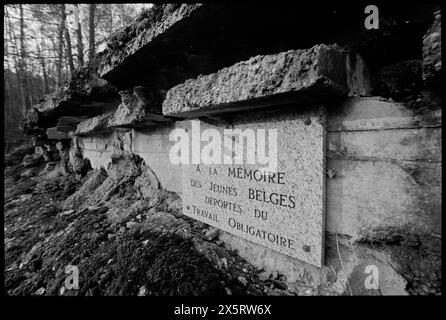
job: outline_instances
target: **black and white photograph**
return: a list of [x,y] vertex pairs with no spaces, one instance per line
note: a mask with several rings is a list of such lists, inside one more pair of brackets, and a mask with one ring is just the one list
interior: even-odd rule
[[[442,296],[442,107],[441,8],[439,3],[300,1],[296,3],[283,2],[67,3],[3,3],[4,75],[3,79],[4,137],[3,201],[4,261],[4,296],[123,296],[150,297],[176,297],[177,304],[163,311],[169,319],[190,319],[229,315],[273,315],[280,308],[262,300],[243,303],[243,298],[280,296],[291,307],[299,296]],[[181,302],[187,296],[215,298],[215,305]],[[217,297],[239,296],[229,304]]]

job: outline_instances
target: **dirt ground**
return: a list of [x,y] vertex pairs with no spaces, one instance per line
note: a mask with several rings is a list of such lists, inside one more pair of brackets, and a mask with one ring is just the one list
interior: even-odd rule
[[[257,269],[239,257],[236,252],[227,249],[215,236],[216,232],[204,224],[182,215],[181,210],[181,200],[176,194],[153,188],[140,188],[151,184],[149,180],[144,183],[143,166],[130,158],[118,161],[114,170],[91,170],[84,178],[61,172],[59,164],[54,162],[46,163],[41,159],[31,164],[18,163],[19,156],[7,156],[4,185],[5,191],[4,215],[5,249],[5,294],[10,295],[226,295],[291,295],[304,294],[306,288],[290,288],[281,274],[269,274]],[[70,264],[79,269],[79,289],[66,289],[64,284],[67,276],[65,269]],[[32,150],[24,148],[23,153]]]

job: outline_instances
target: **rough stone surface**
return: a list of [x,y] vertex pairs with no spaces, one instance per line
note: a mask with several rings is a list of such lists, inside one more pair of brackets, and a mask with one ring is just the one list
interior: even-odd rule
[[98,72],[101,77],[107,77],[107,74],[121,67],[122,63],[130,56],[134,55],[146,45],[178,23],[190,16],[195,11],[203,5],[199,4],[183,4],[179,5],[173,4],[168,4],[161,6],[157,6],[154,10],[150,10],[145,14],[140,15],[135,23],[129,26],[122,32],[118,33],[110,40],[108,49],[103,54],[100,65],[98,67]]
[[119,92],[122,101],[118,108],[113,114],[108,121],[108,126],[113,127],[130,127],[164,123],[169,120],[162,116],[161,111],[161,98],[148,88],[142,87],[136,87],[132,90],[123,91]]
[[370,96],[373,91],[371,77],[369,69],[367,65],[361,56],[354,51],[350,51],[347,55],[346,69],[347,75],[347,84],[352,94],[362,96]]
[[[149,199],[140,199],[128,185],[117,192],[102,206],[79,206],[68,211],[61,208],[64,199],[78,190],[88,197],[94,195],[85,193],[78,180],[71,176],[49,178],[47,174],[39,174],[36,180],[15,181],[14,174],[22,175],[10,166],[6,176],[5,204],[5,294],[19,296],[40,294],[49,295],[83,296],[102,295],[110,296],[123,295],[136,295],[146,287],[144,295],[225,295],[228,291],[236,295],[265,295],[268,291],[263,290],[268,284],[258,280],[254,274],[255,268],[232,252],[212,242],[205,240],[202,233],[206,226],[184,216],[178,211],[165,211],[171,202],[178,200],[170,192],[155,190]],[[79,288],[62,290],[61,286],[66,278],[65,267],[70,264],[75,265],[82,271],[84,281],[79,281]],[[236,280],[242,273],[249,286],[244,287]],[[108,173],[114,176],[113,169]],[[197,274],[197,265],[201,271]],[[282,290],[279,294],[288,294]]]
[[107,169],[109,174],[102,184],[94,191],[84,205],[89,206],[94,206],[101,205],[112,197],[125,191],[129,188],[134,191],[136,191],[133,185],[136,179],[141,173],[141,169],[142,159],[137,156],[123,152],[120,154],[115,154],[112,159],[112,161]]
[[344,131],[336,132],[330,132],[327,137],[327,152],[330,157],[340,159],[356,159],[385,160],[390,158],[396,161],[424,161],[431,164],[441,162],[441,128],[415,128],[413,129],[406,129],[379,131],[354,131],[348,132]]
[[163,103],[163,114],[177,116],[207,112],[220,112],[226,109],[238,109],[243,102],[245,107],[255,105],[257,99],[284,94],[295,93],[312,100],[321,100],[329,96],[344,96],[348,93],[346,69],[346,54],[340,47],[336,46],[317,45],[307,50],[292,50],[273,55],[257,56],[224,69],[214,74],[201,76],[187,81],[169,90]]
[[131,130],[121,129],[116,129],[112,132],[98,136],[77,137],[83,151],[83,156],[89,159],[93,168],[100,168],[102,167],[106,169],[112,161],[112,158],[123,151],[130,153],[132,152],[132,135]]
[[78,142],[76,138],[74,138],[73,141],[72,145],[68,153],[69,163],[71,169],[77,174],[81,176],[85,175],[91,168],[90,161],[86,158],[83,157],[83,151]]
[[104,181],[107,176],[106,172],[102,169],[97,169],[89,172],[89,177],[77,192],[68,197],[64,202],[63,209],[66,210],[73,208],[77,208],[85,202]]
[[38,112],[43,113],[50,112],[54,109],[62,106],[64,102],[83,100],[87,98],[93,100],[99,97],[115,93],[116,89],[105,80],[100,78],[96,75],[92,66],[91,66],[76,70],[76,72],[68,83],[54,94],[43,101],[34,107]]
[[381,97],[368,97],[366,98],[356,98],[350,99],[333,108],[327,108],[327,131],[353,131],[366,130],[405,129],[428,127],[440,127],[442,122],[441,119],[441,106],[429,99],[423,102],[421,101],[424,106],[420,108],[413,108],[404,103],[390,101]]
[[[325,115],[323,107],[315,107],[310,111],[298,113],[284,113],[278,116],[259,114],[253,119],[252,115],[239,118],[233,129],[265,129],[268,136],[264,138],[270,148],[268,153],[274,154],[273,144],[277,149],[277,169],[270,169],[264,164],[222,164],[200,165],[198,170],[197,165],[183,165],[183,214],[225,231],[301,260],[320,267],[323,260],[325,177]],[[243,169],[250,170],[265,170],[269,172],[283,172],[282,183],[244,178]],[[238,178],[229,174],[229,169],[241,170],[242,176]],[[277,129],[277,141],[271,140],[271,129]],[[247,154],[247,148],[243,156],[246,160]],[[194,128],[187,130],[193,134]],[[222,154],[224,154],[224,149],[222,144]]]
[[[429,99],[424,102],[428,107],[414,108],[407,104],[393,102],[375,97],[350,99],[327,113],[327,171],[330,175],[327,181],[327,231],[348,234],[353,239],[358,239],[362,231],[382,227],[403,228],[421,233],[440,233],[441,227],[441,142],[441,109],[437,108]],[[372,199],[369,194],[375,195]]]
[[142,172],[140,176],[138,176],[135,180],[134,186],[138,193],[140,197],[145,198],[146,198],[150,197],[153,193],[153,189],[158,189],[160,188],[160,184],[156,176],[152,170],[147,166],[143,165],[141,169]]
[[65,132],[58,131],[57,128],[53,127],[54,128],[49,128],[46,130],[46,134],[48,138],[48,139],[59,140],[66,139],[70,139],[70,136]]
[[64,116],[72,116],[76,117],[85,116],[95,116],[114,108],[118,105],[118,97],[116,88],[105,80],[98,77],[95,70],[97,62],[95,59],[89,66],[77,70],[66,84],[54,93],[45,97],[42,101],[31,108],[24,120],[24,126],[25,132],[31,133],[36,126],[46,128],[55,126],[60,118]]
[[[220,240],[238,250],[240,255],[256,265],[271,269],[271,275],[266,282],[277,288],[265,290],[270,294],[277,294],[278,287],[294,288],[279,277],[283,272],[290,281],[303,282],[312,294],[327,291],[348,294],[441,294],[441,111],[429,99],[409,105],[368,98],[336,107],[327,124],[327,197],[326,260],[321,269],[224,232],[219,232]],[[90,225],[104,202],[110,206],[110,218],[121,223],[109,236],[98,228],[82,235],[96,243],[97,231],[102,239],[125,239],[115,235],[123,228],[123,233],[135,227],[148,216],[143,208],[160,205],[178,211],[188,198],[181,199],[158,188],[163,187],[181,192],[178,182],[179,172],[167,160],[169,126],[155,130],[139,128],[115,140],[115,132],[104,135],[94,129],[86,129],[81,145],[75,145],[70,154],[73,168],[79,172],[88,170],[86,158],[95,159],[95,167],[110,165],[109,175],[91,183],[100,185],[89,193],[86,205],[95,209],[76,223],[76,231]],[[373,39],[368,38],[361,53],[376,70],[381,82],[377,94],[400,99],[420,88],[420,60],[420,40],[430,21],[425,24],[419,14],[416,21],[399,17],[396,22],[387,18],[380,21],[380,30],[367,32]],[[172,4],[158,7],[121,32],[111,41],[103,62],[108,76],[111,72],[115,80],[125,73],[124,85],[134,74],[137,82],[143,80],[145,71],[127,72],[129,64],[137,68],[144,58],[148,67],[167,43],[177,43],[176,32],[187,35],[189,24],[182,18],[164,29],[164,25],[183,5]],[[219,74],[209,75],[201,90],[213,96],[185,96],[191,110],[202,101],[218,100],[216,107],[240,106],[262,104],[263,95],[275,97],[268,102],[282,102],[283,93],[274,91],[293,70],[287,70],[288,59],[281,60],[272,67],[285,74],[265,80],[262,85],[265,90],[251,87],[240,78],[245,76],[261,83],[265,66],[253,71],[250,66],[232,71],[239,74],[226,77],[235,81],[218,82]],[[52,126],[69,133],[76,123],[59,116],[68,111],[75,117],[84,113],[93,116],[79,101],[91,102],[94,110],[97,106],[93,92],[79,83],[79,91],[73,86],[59,102],[52,97],[29,112],[29,132],[52,138],[51,132],[46,134],[35,125]],[[180,63],[206,60],[217,69],[211,70],[197,66],[195,70],[208,70],[207,74],[243,59],[230,60],[247,53],[232,47],[223,53],[234,51],[230,59],[203,59],[206,53],[214,54],[226,44],[219,36],[230,34],[223,31],[215,37],[220,45],[213,51],[204,45],[205,49],[177,54],[185,60],[166,58],[152,70],[160,71],[159,80],[169,74],[169,84],[191,75],[179,67]],[[182,213],[150,212],[150,228],[169,235],[153,253],[169,267],[173,262],[167,257],[175,253],[172,244],[185,243],[182,238],[171,240],[174,233],[181,233],[190,226],[177,218]],[[424,38],[422,69],[427,91],[439,78],[441,66],[440,13],[436,11],[434,24]],[[146,126],[147,111],[152,105],[145,103],[136,91],[127,91],[113,117],[111,127]],[[370,95],[366,66],[363,60],[348,54],[344,90],[361,95]],[[379,266],[380,290],[370,291],[364,289],[364,267],[371,264]],[[22,180],[35,176],[40,163],[28,156],[27,160],[33,167],[16,176]],[[121,255],[121,268],[125,270],[144,259],[139,255],[132,261],[130,255]],[[153,283],[139,283],[137,287],[122,292],[151,292]],[[34,210],[33,203],[27,203],[31,195],[26,194],[7,204],[10,208],[23,201]],[[302,47],[287,43],[279,50],[259,51],[244,57]],[[43,285],[37,281],[24,282],[34,286],[29,292],[42,292]],[[64,246],[67,241],[78,242],[80,232],[59,242]],[[183,49],[192,41],[187,36],[177,47]],[[125,157],[125,152],[139,154],[146,164],[138,158]],[[146,248],[156,237],[144,235],[148,238],[142,242]],[[162,49],[146,51],[149,43],[159,45]],[[242,276],[250,288],[252,279],[247,276],[244,268]],[[68,152],[61,148],[63,164],[68,161]],[[50,210],[42,210],[44,220],[53,215]],[[37,251],[42,256],[55,245]],[[220,262],[227,269],[229,256]],[[105,261],[116,260],[115,251]],[[55,293],[51,284],[44,292]],[[99,89],[94,80],[85,82]],[[194,19],[194,29],[203,20]],[[5,239],[8,246],[18,240]],[[171,293],[175,293],[177,283],[173,283]],[[220,101],[218,88],[224,88]],[[138,246],[128,245],[130,253]],[[221,292],[234,290],[221,286]],[[9,276],[8,285],[17,280]],[[196,43],[206,38],[201,33]],[[197,221],[189,220],[191,226],[198,225]],[[171,60],[176,66],[165,66]],[[44,266],[44,272],[50,272],[50,267]],[[127,85],[147,84],[143,81]],[[129,198],[121,202],[122,194]],[[200,250],[206,247],[200,241]],[[30,267],[40,263],[34,260]],[[104,129],[110,124],[103,121]],[[195,89],[185,88],[193,94]],[[62,278],[52,277],[60,283]],[[176,102],[183,104],[179,96]]]
[[441,47],[441,11],[435,11],[434,14],[434,22],[425,35],[423,39],[423,79],[427,85],[431,85],[437,82],[440,78],[440,73],[442,68]]
[[6,167],[15,163],[20,163],[26,155],[34,153],[35,148],[32,144],[31,141],[22,141],[19,145],[15,146],[16,147],[12,146],[10,150],[5,150],[5,154],[4,163]]
[[112,113],[106,113],[83,121],[78,124],[76,130],[74,134],[77,136],[83,136],[92,135],[111,132],[111,130],[108,126],[108,121],[112,115]]
[[[441,234],[441,156],[438,151],[441,147],[441,109],[435,108],[430,100],[425,101],[426,108],[417,109],[403,103],[390,101],[381,97],[352,98],[333,108],[328,108],[327,129],[327,146],[330,156],[337,159],[328,159],[327,171],[333,172],[332,179],[327,175],[327,233],[333,235],[338,232],[337,238],[346,237],[349,241],[339,245],[344,268],[340,264],[336,241],[328,239],[325,246],[326,261],[322,270],[262,246],[224,232],[220,233],[220,239],[257,267],[286,274],[290,281],[298,281],[309,286],[317,286],[324,281],[328,281],[329,292],[344,292],[350,295],[347,283],[351,273],[352,291],[357,294],[371,294],[359,285],[364,279],[360,273],[365,265],[374,262],[384,273],[380,294],[431,294],[438,291],[438,255],[417,242],[403,242],[411,245],[402,247],[401,242],[411,232],[415,231],[428,246],[434,246],[434,239]],[[180,188],[174,179],[182,173],[167,162],[169,146],[168,137],[170,131],[167,127],[154,130],[133,131],[130,149],[148,162],[166,189],[181,192]],[[99,148],[97,152],[89,151],[92,159],[103,153],[102,143],[112,145],[108,140],[96,138],[95,143]],[[424,282],[417,275],[421,272],[429,275]],[[85,144],[86,148],[93,151],[93,144]],[[377,236],[376,231],[380,226],[382,231]],[[429,240],[428,234],[433,234],[433,239]],[[377,243],[384,243],[378,250]],[[415,266],[410,259],[418,261]],[[371,193],[379,196],[370,198]]]
[[25,168],[33,167],[43,160],[43,157],[39,154],[28,154],[30,155],[26,155],[23,159],[23,161],[22,163]]
[[392,269],[397,271],[404,280],[406,286],[405,288],[408,293],[414,295],[441,295],[441,237],[439,234],[425,233],[416,233],[410,228],[388,228],[384,227],[364,232],[363,237],[360,242],[369,246],[369,251],[375,250],[387,253],[393,262],[391,265]]
[[68,132],[72,131],[73,132],[75,131],[78,124],[82,121],[88,118],[89,117],[81,116],[63,116],[58,119],[58,121],[56,127],[57,130],[63,132]]

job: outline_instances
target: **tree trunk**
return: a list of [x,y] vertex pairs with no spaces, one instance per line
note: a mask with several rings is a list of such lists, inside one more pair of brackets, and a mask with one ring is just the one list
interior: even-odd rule
[[95,4],[90,4],[89,9],[89,61],[92,61],[95,54],[95,28],[94,24],[95,10]]
[[66,45],[67,45],[66,51],[69,67],[71,77],[72,76],[74,72],[74,66],[72,53],[71,40],[69,32],[68,27],[65,26],[64,30],[65,32]]
[[[43,95],[45,95],[49,93],[49,85],[48,76],[46,68],[46,64],[45,59],[42,54],[42,49],[41,51],[40,47],[38,43],[36,45],[37,53],[40,58],[39,61],[42,69],[43,83]],[[44,45],[44,41],[42,41],[42,45]]]
[[23,114],[26,114],[27,109],[30,104],[28,97],[26,94],[27,90],[26,69],[26,65],[25,61],[26,55],[26,46],[24,38],[24,24],[23,5],[21,4],[19,5],[20,15],[20,47],[21,45],[20,51],[19,68],[20,78],[20,82],[22,101],[22,110]]
[[[40,58],[39,61],[41,65],[42,69],[43,83],[43,95],[47,95],[50,91],[48,76],[45,58],[42,53],[45,51],[45,42],[43,36],[41,40],[41,46],[37,41],[37,36],[35,31],[34,35],[36,39],[36,44],[37,52]],[[40,26],[40,32],[42,36],[44,34],[43,25]]]
[[10,19],[8,15],[7,17],[8,23],[8,27],[9,35],[10,39],[13,39],[12,43],[14,44],[15,54],[13,54],[14,65],[16,78],[16,83],[15,87],[18,88],[18,95],[20,100],[18,104],[22,107],[20,112],[23,113],[24,108],[23,107],[25,101],[24,97],[24,93],[21,86],[22,83],[20,71],[20,58],[18,53],[19,51],[17,42],[17,38],[14,31],[12,27],[12,24]]
[[34,103],[34,97],[33,93],[34,91],[32,85],[32,80],[31,78],[33,74],[33,70],[29,70],[29,75],[27,74],[26,78],[26,82],[28,97],[27,97],[29,105],[27,106],[32,106]]
[[61,13],[65,9],[64,5],[60,5],[61,18],[58,29],[58,52],[57,73],[57,84],[58,88],[62,87],[63,80],[62,77],[63,57],[63,39],[65,20],[65,15]]
[[[52,79],[51,77],[52,82],[50,84],[50,91],[53,91],[57,89],[58,81],[57,75],[58,71],[59,61],[58,59],[50,59],[49,62],[48,69],[50,72],[48,73],[53,75]],[[50,39],[52,50],[55,54],[58,52],[58,41],[52,37],[50,37]]]
[[71,39],[68,28],[66,25],[66,17],[65,4],[61,4],[61,23],[63,24],[63,28],[66,44],[66,56],[70,74],[70,76],[72,76],[74,72],[74,66],[72,52]]
[[44,59],[42,56],[41,60],[41,64],[43,77],[44,82],[43,83],[43,95],[47,95],[48,94],[50,90],[49,85],[48,75],[46,69],[45,57]]
[[82,34],[82,30],[81,23],[79,15],[79,4],[75,4],[75,8],[74,13],[77,38],[77,46],[78,66],[83,68],[84,64],[84,51]]

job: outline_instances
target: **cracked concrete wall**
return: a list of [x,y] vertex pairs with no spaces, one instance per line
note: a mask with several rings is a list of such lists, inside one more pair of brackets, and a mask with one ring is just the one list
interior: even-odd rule
[[[84,157],[90,160],[91,165],[93,169],[102,168],[107,169],[112,160],[112,155],[123,150],[140,156],[152,169],[157,176],[163,189],[181,194],[181,184],[178,183],[181,172],[181,167],[172,165],[169,160],[168,152],[170,147],[169,134],[173,128],[181,126],[180,122],[169,127],[138,129],[128,129],[105,134],[85,137],[81,136],[77,137],[78,142],[82,147]],[[122,139],[124,134],[127,139]]]
[[[432,109],[428,112],[420,112],[404,104],[393,102],[377,97],[348,99],[327,113],[327,179],[325,265],[320,269],[223,232],[220,233],[220,239],[229,247],[238,251],[240,255],[252,263],[267,270],[272,270],[286,275],[289,281],[298,281],[309,286],[319,286],[328,292],[343,292],[347,294],[371,294],[363,290],[364,267],[369,264],[377,265],[381,273],[380,294],[406,294],[411,272],[399,256],[394,254],[395,249],[417,253],[412,244],[395,243],[394,234],[414,234],[416,238],[428,235],[441,236],[441,109]],[[78,137],[79,144],[83,146],[84,157],[88,158],[93,168],[107,167],[114,152],[123,148],[142,157],[159,180],[162,188],[181,194],[181,167],[170,164],[168,152],[170,147],[169,134],[172,129],[186,125],[188,120],[176,122],[164,127],[126,130],[125,134],[116,132],[99,137]],[[431,293],[438,289],[434,286],[422,288],[421,283],[414,291]],[[371,241],[380,245],[369,246]],[[380,229],[378,238],[375,231]]]
[[[375,97],[349,99],[333,109],[327,108],[327,181],[325,263],[321,270],[223,232],[220,237],[225,243],[238,250],[240,255],[267,270],[273,270],[287,275],[288,280],[300,282],[309,286],[321,286],[325,290],[350,294],[434,294],[439,292],[440,277],[441,201],[441,109],[433,107],[424,113],[411,106]],[[379,290],[373,291],[364,289],[365,269],[369,265],[377,266],[381,278]]]
[[[439,292],[439,266],[441,229],[441,110],[432,95],[431,86],[438,85],[441,72],[441,43],[440,12],[434,12],[434,23],[425,31],[417,23],[402,18],[396,30],[393,19],[383,19],[379,31],[364,33],[352,42],[353,51],[346,56],[337,49],[321,45],[303,51],[293,50],[274,55],[244,56],[240,50],[233,48],[228,61],[215,59],[216,53],[224,48],[225,41],[216,41],[222,47],[208,48],[192,59],[178,59],[179,65],[170,66],[171,54],[164,57],[163,50],[173,48],[189,58],[191,53],[181,46],[190,46],[191,41],[178,41],[180,37],[211,22],[213,15],[204,20],[199,20],[212,11],[207,5],[167,5],[143,16],[113,38],[97,70],[100,75],[121,89],[128,89],[118,101],[116,89],[86,72],[79,80],[93,77],[91,84],[97,89],[91,90],[83,81],[71,82],[70,86],[30,111],[27,126],[30,132],[42,130],[35,125],[59,126],[60,115],[96,117],[82,122],[73,140],[70,158],[78,167],[83,168],[82,156],[94,168],[108,168],[114,156],[124,152],[139,155],[152,170],[161,188],[181,194],[181,167],[172,165],[169,160],[169,134],[172,129],[182,125],[182,121],[147,126],[149,116],[159,115],[138,88],[147,88],[149,93],[168,93],[164,103],[165,114],[182,116],[180,105],[184,103],[189,110],[212,107],[211,101],[221,105],[230,102],[252,107],[255,99],[264,98],[262,106],[277,105],[277,94],[311,88],[310,97],[321,99],[320,85],[313,88],[312,79],[329,80],[334,84],[322,86],[333,90],[327,101],[327,150],[325,266],[320,269],[226,233],[220,233],[220,239],[228,246],[238,250],[240,255],[259,267],[284,274],[291,280],[332,292],[364,294],[364,266],[371,264],[379,266],[381,283],[378,293],[391,294],[414,293],[430,294]],[[346,98],[349,91],[361,96],[376,94],[390,99],[376,97],[354,98],[334,104],[333,97]],[[348,69],[337,74],[345,59]],[[93,96],[104,91],[103,97],[96,102]],[[201,34],[202,44],[208,41],[208,34]],[[287,50],[295,47],[294,42],[286,43]],[[50,111],[44,118],[36,111]],[[103,113],[110,111],[116,112],[113,118]],[[416,36],[424,32],[423,44]],[[218,126],[224,126],[216,117],[213,121]],[[369,78],[377,78],[377,84],[371,83]],[[271,22],[276,23],[283,16],[278,16]],[[225,35],[224,28],[215,35]],[[232,62],[246,60],[229,67]],[[406,102],[396,104],[391,99]],[[310,30],[302,30],[312,37]],[[419,46],[424,48],[414,55]],[[231,42],[234,34],[228,33]],[[325,54],[334,51],[333,56]]]

